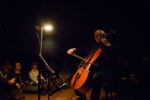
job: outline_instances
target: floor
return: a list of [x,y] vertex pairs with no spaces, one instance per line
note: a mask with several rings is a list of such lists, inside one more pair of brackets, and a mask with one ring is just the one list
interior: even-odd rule
[[[51,96],[50,95],[50,100],[75,100],[79,97],[77,96],[76,96],[73,89],[71,88],[65,88],[67,89],[62,89]],[[25,96],[25,100],[38,100],[38,94],[30,94],[26,93],[24,94]],[[40,100],[48,100],[48,95],[44,95],[46,96],[41,96]],[[91,92],[90,90],[86,95],[87,99],[88,100],[89,100]],[[104,98],[105,97],[105,93],[103,89],[102,92],[100,93],[102,93],[100,98]],[[116,95],[114,92],[113,95]],[[109,95],[110,97],[110,92]]]

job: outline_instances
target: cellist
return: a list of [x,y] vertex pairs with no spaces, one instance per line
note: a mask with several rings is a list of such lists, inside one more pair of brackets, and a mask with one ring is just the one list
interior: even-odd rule
[[[100,55],[96,61],[96,63],[99,65],[96,67],[92,67],[92,69],[90,75],[92,75],[92,91],[91,95],[90,100],[99,100],[101,89],[103,87],[104,83],[108,78],[109,80],[109,71],[111,70],[107,69],[107,67],[109,62],[108,61],[109,53],[106,51],[109,51],[110,46],[111,48],[111,44],[106,38],[106,34],[103,30],[99,29],[95,31],[94,35],[96,43],[92,48],[92,49],[101,48],[102,51]],[[86,98],[85,94],[81,94],[80,92],[76,91],[76,94],[80,96],[78,99],[79,100],[86,100]],[[66,52],[70,55],[78,51],[80,51],[76,48],[72,48],[70,49]]]

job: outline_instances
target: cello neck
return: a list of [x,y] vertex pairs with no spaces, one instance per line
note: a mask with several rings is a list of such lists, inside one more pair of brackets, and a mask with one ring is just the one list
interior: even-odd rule
[[[87,59],[80,56],[76,54],[70,54],[73,56],[81,60],[86,62]],[[93,62],[88,62],[88,63],[96,66],[100,66],[98,64],[94,62],[92,63]]]

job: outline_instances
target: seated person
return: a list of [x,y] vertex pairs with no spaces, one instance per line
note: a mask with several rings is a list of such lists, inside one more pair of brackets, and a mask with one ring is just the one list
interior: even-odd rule
[[16,62],[15,65],[14,69],[12,73],[13,73],[13,77],[16,79],[15,82],[18,83],[18,84],[20,88],[19,89],[15,88],[14,92],[13,90],[14,95],[16,95],[16,97],[21,99],[22,98],[23,99],[24,98],[23,94],[22,90],[23,92],[23,87],[30,82],[27,81],[26,82],[23,74],[21,70],[22,68],[22,67],[20,62]]
[[[30,72],[29,72],[29,78],[31,80],[30,84],[31,86],[38,86],[38,75],[39,75],[39,70],[38,70],[38,63],[35,62],[33,63],[32,63],[32,69],[30,70]],[[42,73],[40,77],[41,77],[41,89],[44,90],[42,91],[42,94],[45,94],[44,92],[46,92],[46,89],[47,89],[47,84],[46,84],[46,81],[45,78],[42,76]],[[45,91],[43,92],[43,91]]]
[[[32,65],[32,69],[30,70],[29,75],[30,81],[31,79],[30,85],[38,85],[38,74],[39,76],[38,64],[34,62]],[[42,75],[41,76],[41,83],[45,83],[46,81]]]
[[27,84],[25,85],[29,84],[29,80],[28,82],[27,78],[25,78],[25,76],[23,72],[22,71],[22,67],[20,62],[16,62],[15,65],[15,67],[13,71],[14,77],[16,78],[16,82],[20,84],[21,86],[25,86],[23,85]]
[[[12,100],[13,96],[12,98],[13,94],[12,96],[12,90],[15,88],[13,87],[20,88],[20,85],[19,84],[15,82],[15,78],[11,76],[13,75],[10,74],[11,65],[10,67],[10,64],[4,64],[1,66],[0,73],[0,99],[9,100],[10,100],[10,97]],[[15,100],[14,98],[13,100]]]

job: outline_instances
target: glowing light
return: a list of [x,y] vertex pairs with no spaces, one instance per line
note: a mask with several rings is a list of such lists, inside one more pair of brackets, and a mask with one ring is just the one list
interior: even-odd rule
[[52,31],[53,30],[53,26],[51,25],[44,25],[44,27],[43,27],[45,31]]

